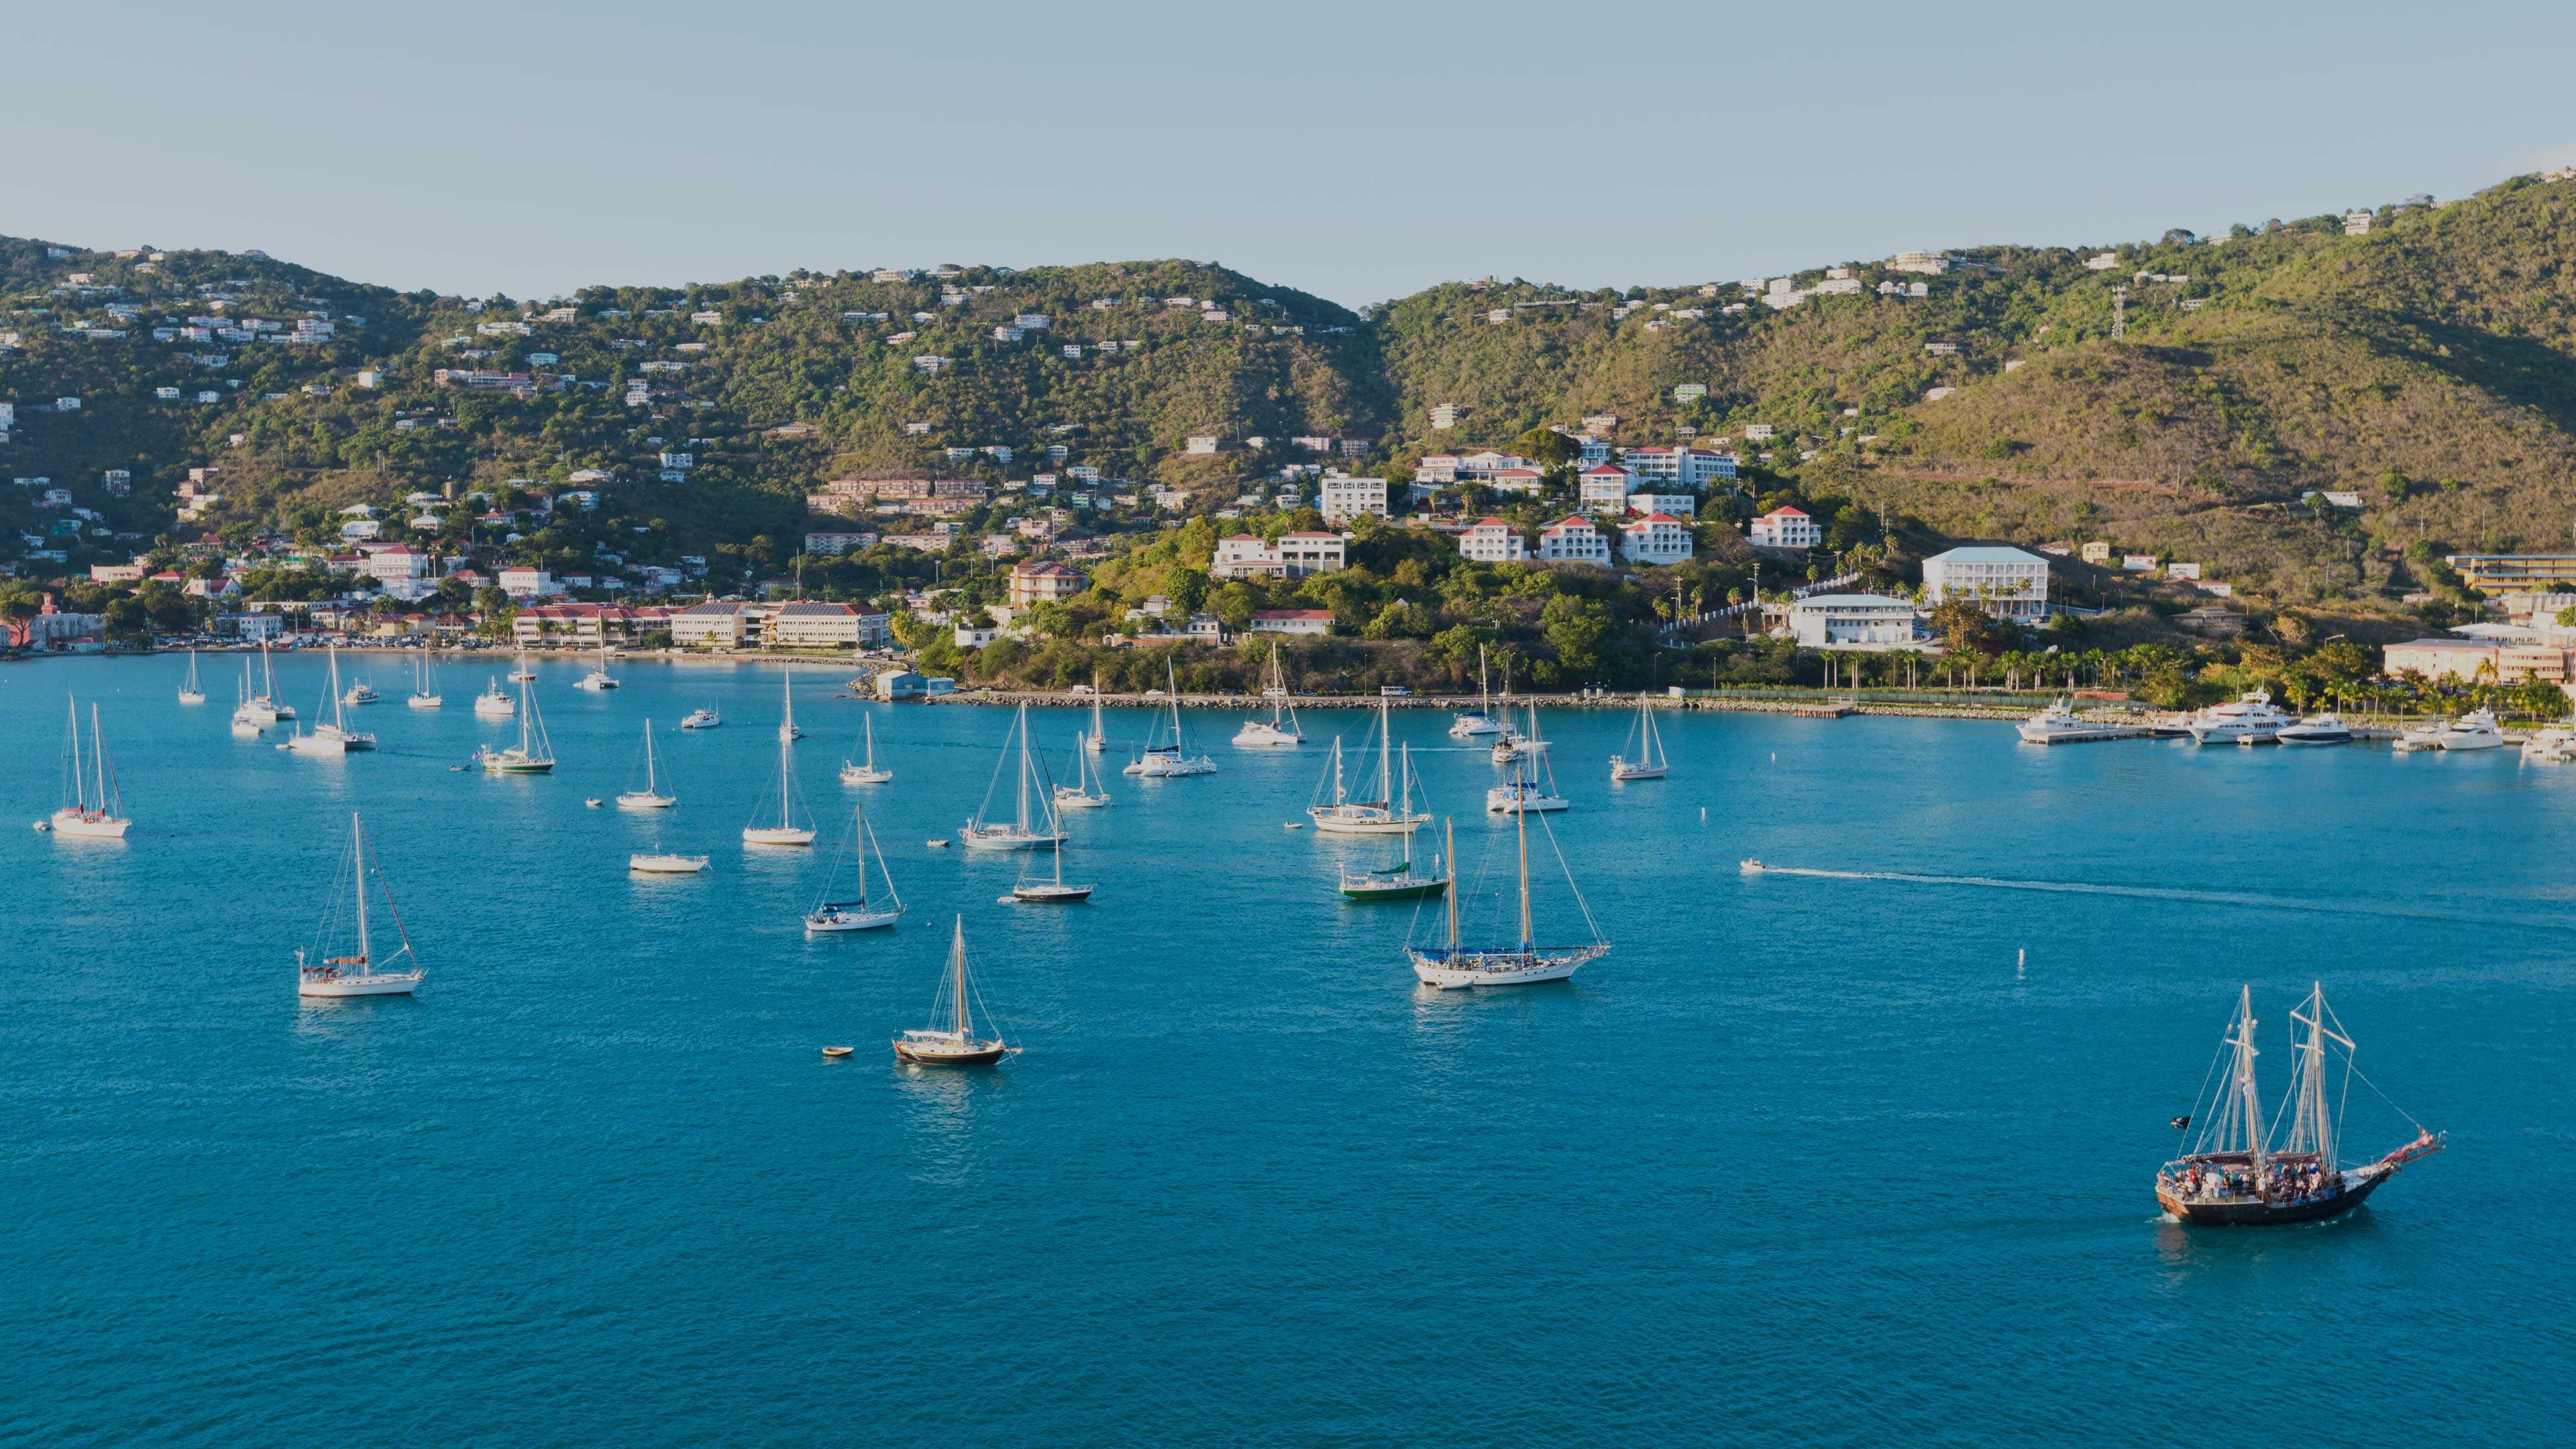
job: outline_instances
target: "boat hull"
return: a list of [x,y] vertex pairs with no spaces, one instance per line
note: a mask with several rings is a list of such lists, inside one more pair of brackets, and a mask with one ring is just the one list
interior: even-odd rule
[[1444,880],[1415,881],[1392,884],[1346,881],[1339,887],[1341,896],[1356,901],[1382,901],[1423,899],[1442,896],[1450,883]]
[[616,803],[620,809],[637,810],[651,810],[672,808],[677,802],[675,798],[648,794],[625,793],[618,796]]
[[708,857],[635,855],[630,857],[630,872],[646,874],[695,874],[707,872],[709,865]]
[[367,996],[412,995],[421,978],[421,972],[370,975],[299,978],[297,995],[304,998],[346,998]]
[[123,839],[132,822],[128,819],[114,818],[93,819],[75,810],[57,811],[50,819],[52,834],[76,838]]
[[1640,766],[1614,765],[1611,771],[1611,778],[1615,781],[1631,781],[1664,779],[1668,773],[1668,766]]
[[898,1058],[910,1064],[926,1066],[984,1066],[998,1063],[1007,1053],[1007,1048],[997,1045],[966,1048],[948,1048],[909,1043],[898,1040],[892,1046]]
[[971,826],[959,830],[960,838],[967,848],[978,850],[1019,850],[1039,848],[1062,843],[1064,836],[1037,832],[1023,833],[1015,831],[978,831]]
[[2355,1174],[2346,1174],[2345,1185],[2340,1191],[2292,1203],[2269,1203],[2257,1201],[2188,1202],[2157,1188],[2157,1198],[2166,1211],[2184,1223],[2205,1226],[2263,1226],[2292,1224],[2333,1218],[2360,1206],[2388,1176],[2383,1174],[2355,1180]]
[[1414,951],[1409,953],[1416,976],[1423,984],[1444,990],[1535,984],[1570,978],[1584,965],[1601,953],[1596,950],[1576,950],[1560,952],[1438,952]]
[[1087,901],[1096,887],[1085,885],[1070,885],[1038,884],[1037,885],[1015,886],[1010,899],[1023,903],[1068,904]]
[[416,695],[408,698],[407,707],[418,710],[427,710],[443,708],[443,696],[432,696]]
[[772,828],[750,827],[742,830],[742,840],[749,845],[784,847],[811,847],[815,834],[814,830],[798,828]]
[[2352,731],[2297,733],[2284,730],[2275,735],[2275,742],[2285,746],[2315,746],[2350,744],[2354,738]]
[[290,739],[285,746],[289,751],[300,755],[319,756],[338,756],[346,753],[348,746],[344,739],[306,734],[300,734]]
[[894,774],[889,770],[852,766],[845,766],[839,776],[841,783],[848,786],[859,786],[889,783]]
[[899,912],[880,912],[864,913],[838,912],[827,917],[811,915],[805,918],[804,929],[809,934],[845,933],[891,927],[899,918]]
[[1512,798],[1499,792],[1489,792],[1487,806],[1489,813],[1504,814],[1561,812],[1570,808],[1570,802],[1563,797],[1539,796]]
[[1293,748],[1302,745],[1302,737],[1285,733],[1264,725],[1248,726],[1233,737],[1232,744],[1238,748]]
[[1342,835],[1366,836],[1407,835],[1415,832],[1431,818],[1427,815],[1406,817],[1383,813],[1360,816],[1335,814],[1330,809],[1318,808],[1309,810],[1309,818],[1320,833]]
[[1092,809],[1106,807],[1111,803],[1111,797],[1104,795],[1072,795],[1058,794],[1053,801],[1058,810],[1079,809]]

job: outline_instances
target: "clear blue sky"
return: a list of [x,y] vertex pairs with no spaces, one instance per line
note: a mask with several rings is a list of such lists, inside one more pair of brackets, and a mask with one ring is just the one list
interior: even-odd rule
[[1186,255],[1356,305],[1487,272],[1584,285],[1733,279],[1914,248],[2013,240],[2084,245],[2473,189],[2547,160],[2576,159],[2576,109],[2567,105],[2576,5],[2301,3],[2158,9],[2071,5],[1509,4],[1437,12],[1395,0],[1227,8],[1196,3],[690,4],[190,4],[20,5],[0,31],[10,81],[0,89],[0,232],[91,245],[251,247],[369,282],[537,298],[591,282],[672,283],[784,271],[959,261],[1014,265]]

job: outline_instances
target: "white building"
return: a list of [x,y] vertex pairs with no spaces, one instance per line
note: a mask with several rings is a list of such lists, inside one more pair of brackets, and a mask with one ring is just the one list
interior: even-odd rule
[[1541,530],[1538,555],[1540,561],[1554,563],[1581,563],[1607,567],[1612,563],[1609,541],[1589,519],[1571,515]]
[[2373,214],[2366,210],[2356,210],[2347,213],[2341,218],[2344,234],[2352,236],[2365,235],[2369,233],[2373,220]]
[[1249,577],[1289,578],[1341,571],[1346,565],[1346,539],[1335,532],[1301,531],[1283,534],[1275,546],[1253,535],[1234,535],[1220,540],[1210,570],[1211,577],[1226,579]]
[[1997,546],[1955,548],[1923,562],[1926,604],[1935,604],[1953,596],[1975,599],[1994,617],[2037,620],[2047,614],[2049,571],[2046,559],[2017,548]]
[[1303,636],[1323,636],[1332,633],[1335,617],[1331,610],[1311,609],[1264,609],[1253,611],[1251,618],[1252,631]]
[[427,578],[429,561],[426,555],[402,544],[368,550],[362,572],[389,587]]
[[496,584],[513,599],[524,599],[551,596],[565,592],[546,570],[521,567],[509,567],[498,570]]
[[1621,461],[1643,481],[1676,483],[1685,488],[1701,488],[1713,481],[1732,482],[1737,476],[1738,459],[1734,455],[1685,447],[1646,447],[1627,449]]
[[688,607],[669,616],[668,622],[674,646],[681,647],[733,649],[742,647],[748,639],[755,637],[760,623],[759,611],[746,604],[710,601]]
[[1325,521],[1330,524],[1346,524],[1362,514],[1372,514],[1383,519],[1389,515],[1388,480],[1384,478],[1361,478],[1328,474],[1320,482],[1320,508]]
[[859,611],[846,603],[804,601],[779,604],[761,624],[761,642],[765,648],[855,648],[864,642],[863,618]]
[[1629,495],[1635,491],[1638,480],[1635,474],[1620,466],[1605,463],[1582,470],[1578,476],[1578,501],[1586,511],[1597,514],[1618,515],[1627,512]]
[[1638,492],[1630,495],[1627,501],[1629,510],[1642,514],[1660,512],[1683,517],[1695,517],[1698,499],[1693,494]]
[[1788,548],[1812,548],[1822,542],[1822,531],[1808,513],[1793,507],[1783,506],[1752,521],[1749,534],[1751,543],[1761,546]]
[[1631,520],[1622,526],[1623,551],[1629,563],[1639,565],[1668,565],[1688,560],[1693,555],[1693,540],[1689,525],[1667,514],[1653,513]]
[[1195,456],[1214,455],[1219,451],[1222,439],[1213,435],[1191,435],[1185,439],[1185,454]]
[[1523,561],[1526,556],[1524,540],[1517,528],[1502,519],[1489,517],[1467,529],[1459,538],[1460,555],[1469,561],[1486,562]]
[[1823,594],[1799,600],[1790,607],[1788,624],[1799,645],[1814,648],[1884,648],[1912,646],[1916,636],[1916,609],[1911,600],[1864,594]]

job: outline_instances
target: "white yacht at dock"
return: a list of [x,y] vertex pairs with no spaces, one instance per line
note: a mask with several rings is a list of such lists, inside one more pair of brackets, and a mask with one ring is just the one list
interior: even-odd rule
[[2061,698],[2016,726],[2020,739],[2027,743],[2048,744],[2110,740],[2134,737],[2143,731],[2135,726],[2085,718],[2076,712],[2071,699]]
[[2268,742],[2273,741],[2281,727],[2294,723],[2293,718],[2273,704],[2268,690],[2258,689],[2229,702],[2204,709],[2193,716],[2188,727],[2193,740],[2198,744],[2233,743],[2249,740]]

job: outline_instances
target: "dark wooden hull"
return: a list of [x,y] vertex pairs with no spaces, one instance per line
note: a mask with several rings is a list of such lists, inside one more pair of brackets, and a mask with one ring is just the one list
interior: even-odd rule
[[917,1054],[898,1044],[893,1048],[900,1059],[910,1064],[926,1066],[987,1066],[999,1062],[1008,1052],[1003,1048],[967,1053],[945,1053]]
[[2224,1203],[2185,1203],[2158,1189],[2157,1197],[2166,1210],[2185,1223],[2209,1226],[2253,1226],[2284,1225],[2329,1219],[2359,1207],[2390,1174],[2371,1177],[2356,1184],[2349,1181],[2343,1191],[2293,1203],[2234,1202]]
[[1441,896],[1450,884],[1445,879],[1384,884],[1341,885],[1340,892],[1346,898],[1359,901],[1409,900]]

